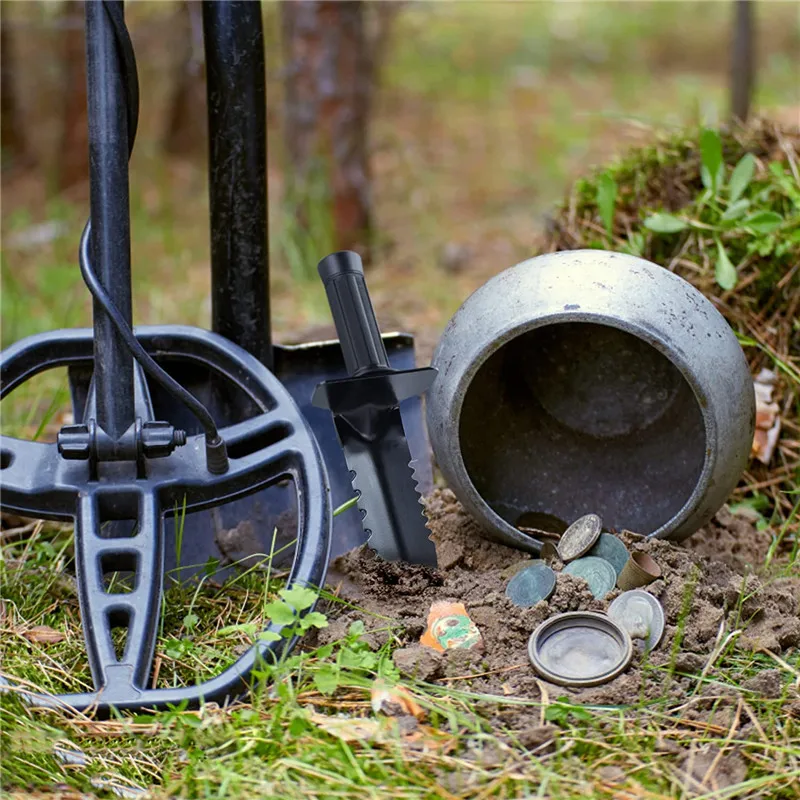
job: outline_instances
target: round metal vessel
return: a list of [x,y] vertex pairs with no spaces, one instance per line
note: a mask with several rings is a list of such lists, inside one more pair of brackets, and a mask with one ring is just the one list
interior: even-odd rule
[[482,524],[490,537],[537,553],[542,542],[518,530],[518,526],[560,531],[583,514],[599,513],[608,529],[627,529],[653,537],[683,540],[708,521],[726,500],[746,465],[753,437],[755,409],[754,390],[745,357],[729,325],[708,300],[685,280],[650,262],[629,255],[593,250],[558,252],[528,260],[497,275],[468,298],[447,325],[432,362],[440,372],[427,398],[428,429],[437,463],[458,499]]

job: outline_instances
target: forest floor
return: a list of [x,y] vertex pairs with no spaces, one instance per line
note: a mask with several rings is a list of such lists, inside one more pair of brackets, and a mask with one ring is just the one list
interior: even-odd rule
[[[486,542],[445,487],[426,499],[442,571],[403,570],[358,551],[337,561],[319,610],[325,617],[303,648],[266,673],[249,700],[230,706],[95,719],[92,714],[32,710],[17,690],[2,694],[2,790],[8,798],[174,797],[553,798],[591,797],[636,800],[664,798],[800,798],[800,569],[798,537],[800,358],[796,323],[750,306],[749,259],[738,291],[720,292],[710,266],[694,282],[730,315],[755,374],[764,365],[779,373],[783,432],[771,465],[752,464],[728,506],[685,546],[651,544],[668,577],[658,588],[667,616],[667,637],[659,650],[608,685],[577,693],[538,681],[526,661],[526,635],[547,612],[605,606],[564,575],[549,605],[518,614],[501,593],[509,570],[523,555]],[[602,220],[578,185],[571,194],[584,216],[555,209],[576,179],[637,145],[651,145],[664,134],[719,123],[725,109],[725,4],[695,4],[691,25],[678,4],[650,3],[631,15],[610,4],[505,4],[423,4],[401,14],[379,101],[372,146],[376,185],[377,259],[368,281],[382,328],[414,332],[420,363],[427,363],[445,323],[468,295],[496,272],[555,246],[587,246],[603,235]],[[59,692],[90,684],[73,573],[72,527],[5,520],[2,535],[0,630],[3,675],[25,689]],[[149,133],[160,127],[143,109],[143,135],[131,168],[136,323],[179,322],[207,327],[210,312],[206,188],[202,162],[162,160]],[[75,263],[76,243],[87,212],[86,187],[53,198],[40,174],[3,180],[2,346],[34,332],[89,324],[92,310]],[[171,585],[157,647],[158,687],[206,680],[237,657],[253,638],[280,586],[280,576],[265,580],[261,562],[221,585]],[[282,223],[280,141],[271,134],[272,312],[277,342],[305,339],[329,325],[327,305],[312,264],[297,263],[296,231]],[[771,118],[793,122],[800,106],[795,64],[800,35],[796,13],[787,3],[763,18],[773,44],[759,74],[757,109]],[[54,370],[2,402],[2,431],[32,438],[51,437],[69,413],[66,375]],[[426,657],[417,644],[430,602],[445,596],[472,607],[488,646],[479,658],[465,651]],[[771,147],[759,157],[759,178],[778,159],[797,188],[796,137],[787,156]],[[699,237],[691,242],[698,266],[714,262],[716,245]],[[387,685],[403,687],[399,711],[375,698]],[[614,250],[632,246],[622,222],[609,232]],[[323,226],[311,239],[320,256],[330,249]],[[779,311],[790,307],[795,268]],[[739,159],[726,152],[728,176]],[[642,247],[662,246],[653,236]]]

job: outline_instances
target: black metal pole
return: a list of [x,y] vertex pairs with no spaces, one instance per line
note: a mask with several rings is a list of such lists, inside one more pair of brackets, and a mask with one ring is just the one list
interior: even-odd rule
[[754,49],[754,10],[752,0],[735,0],[733,32],[733,38],[731,50],[731,116],[742,122],[746,122],[749,115],[755,75]]
[[[90,248],[92,263],[99,280],[128,323],[132,322],[128,155],[128,139],[125,92],[113,28],[103,2],[85,2],[90,176],[90,210],[92,225]],[[94,375],[97,404],[97,424],[114,440],[118,440],[134,421],[133,358],[102,308],[95,300],[93,308],[94,328]],[[123,7],[121,0],[109,0],[116,6]]]
[[204,0],[203,19],[207,76],[212,293],[212,328],[255,356],[268,367],[273,366],[270,325],[267,214],[266,84],[261,3],[247,0]]

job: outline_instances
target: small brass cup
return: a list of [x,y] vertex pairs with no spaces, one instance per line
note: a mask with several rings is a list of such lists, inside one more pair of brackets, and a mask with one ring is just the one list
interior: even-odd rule
[[657,563],[646,553],[639,551],[632,553],[629,559],[618,576],[617,583],[618,588],[625,591],[647,585],[651,583],[661,576],[661,570]]

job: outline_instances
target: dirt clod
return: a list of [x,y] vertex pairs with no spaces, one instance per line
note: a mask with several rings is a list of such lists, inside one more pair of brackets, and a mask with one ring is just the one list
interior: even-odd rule
[[603,766],[597,771],[598,777],[606,783],[615,784],[619,784],[624,782],[626,777],[625,772],[620,767],[614,766]]
[[763,563],[772,541],[771,535],[765,530],[759,531],[751,518],[744,513],[733,514],[725,505],[717,513],[711,522],[688,539],[685,545],[700,556],[722,562],[743,575],[747,570],[752,571]]
[[773,699],[780,697],[782,692],[782,679],[780,670],[776,669],[765,669],[742,684],[743,689],[754,693],[764,698]]
[[527,728],[519,732],[518,737],[519,743],[527,749],[533,751],[538,755],[542,755],[551,752],[555,749],[555,743],[559,730],[555,725],[538,725],[533,727]]
[[393,657],[394,663],[401,673],[407,676],[425,681],[435,680],[443,674],[444,660],[442,654],[430,648],[419,645],[409,645],[394,652]]
[[718,748],[710,746],[700,750],[694,750],[686,755],[681,764],[681,769],[685,779],[685,787],[690,797],[705,794],[710,791],[717,792],[745,781],[747,773],[747,765],[737,752],[720,753]]

